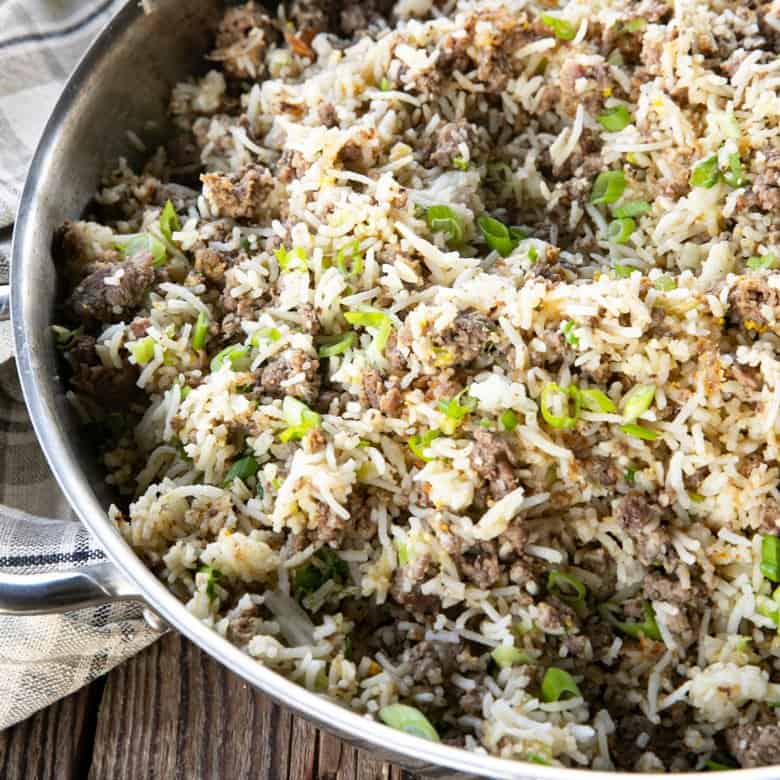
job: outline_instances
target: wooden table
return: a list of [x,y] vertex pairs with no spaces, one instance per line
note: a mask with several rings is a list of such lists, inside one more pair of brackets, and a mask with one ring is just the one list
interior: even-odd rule
[[210,780],[220,778],[228,780],[297,780],[316,778],[343,780],[412,780],[412,776],[390,765],[372,760],[370,756],[317,729],[270,701],[177,634],[172,633],[88,687],[55,704],[0,735],[0,779],[5,780],[147,780]]

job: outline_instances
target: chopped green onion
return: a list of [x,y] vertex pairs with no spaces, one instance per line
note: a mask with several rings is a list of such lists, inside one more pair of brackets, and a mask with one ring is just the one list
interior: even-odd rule
[[567,20],[561,19],[550,14],[542,14],[540,18],[545,25],[552,29],[554,35],[558,40],[571,41],[576,35],[577,29],[573,23]]
[[514,240],[518,242],[527,239],[529,235],[527,231],[523,228],[519,226],[510,226],[509,229],[510,237]]
[[626,106],[619,104],[604,110],[598,117],[598,122],[609,132],[617,132],[622,130],[631,123],[632,119],[631,115]]
[[573,331],[578,327],[578,323],[570,320],[565,323],[562,329],[566,342],[573,346],[578,346],[580,339]]
[[657,387],[653,384],[641,384],[632,388],[623,398],[621,404],[623,411],[623,423],[630,423],[636,421],[643,413],[649,409],[654,399]]
[[516,414],[512,409],[508,409],[501,414],[499,419],[502,427],[505,431],[510,432],[516,428],[518,424],[518,419]]
[[464,172],[469,170],[469,161],[459,156],[452,159],[452,163],[453,167]]
[[632,467],[627,467],[624,472],[624,479],[629,483],[633,484],[634,482],[637,471],[638,470]]
[[535,263],[538,256],[538,252],[535,246],[532,244],[528,250],[527,255],[531,263]]
[[599,608],[599,612],[602,618],[627,636],[637,639],[643,636],[654,641],[661,641],[661,635],[655,617],[654,610],[649,602],[645,602],[642,607],[645,619],[642,623],[617,621],[611,610],[612,604],[608,603],[602,604]]
[[427,208],[426,213],[426,220],[429,227],[433,232],[445,232],[448,237],[448,243],[455,246],[461,244],[464,238],[464,225],[463,220],[453,209],[448,206],[442,205],[435,205]]
[[533,752],[527,752],[526,755],[526,760],[532,763],[539,765],[548,766],[552,766],[551,761]]
[[438,743],[441,739],[435,729],[425,716],[417,709],[407,705],[397,703],[380,708],[378,715],[380,720],[394,729]]
[[282,333],[277,328],[271,327],[269,328],[263,328],[255,331],[250,338],[250,344],[254,347],[258,347],[261,340],[266,339],[272,342],[280,341]]
[[128,347],[135,360],[138,365],[146,365],[154,357],[155,347],[155,341],[149,336],[129,344]]
[[167,251],[164,243],[158,238],[148,233],[142,233],[118,237],[120,240],[115,241],[115,247],[121,251],[127,257],[132,257],[141,253],[146,252],[151,253],[153,260],[153,266],[159,267],[165,264],[167,260]]
[[753,270],[769,269],[774,268],[777,260],[775,255],[771,253],[760,256],[754,256],[749,258],[746,262],[747,267]]
[[460,398],[466,393],[465,389],[449,400],[441,398],[438,402],[438,408],[447,418],[442,426],[443,432],[447,435],[452,435],[465,417],[476,408],[476,401],[467,396],[462,404]]
[[595,389],[580,390],[581,405],[586,409],[594,412],[611,413],[616,410],[615,404],[602,390]]
[[663,292],[667,292],[676,289],[677,285],[676,281],[671,275],[663,274],[655,279],[654,284],[655,289]]
[[55,338],[57,347],[64,348],[77,336],[81,334],[82,330],[81,326],[73,330],[57,325],[52,325],[51,330]]
[[292,268],[293,263],[297,266],[301,266],[302,270],[308,270],[306,251],[303,248],[297,247],[288,252],[283,246],[275,251],[275,256],[282,272],[286,272]]
[[181,400],[185,400],[189,395],[193,388],[188,385],[184,385],[181,387],[180,394]]
[[318,349],[318,357],[323,358],[330,358],[344,353],[355,343],[356,335],[354,332],[350,331],[344,334],[340,334],[325,341]]
[[608,240],[614,243],[621,244],[625,244],[633,233],[636,227],[636,223],[634,219],[627,217],[613,220],[608,224],[607,233]]
[[[547,423],[554,428],[571,428],[575,426],[579,418],[581,405],[580,394],[576,387],[570,386],[563,388],[554,383],[548,383],[542,390],[540,405],[542,416]],[[564,411],[557,415],[550,404],[558,406]],[[572,415],[570,412],[572,403],[574,407]]]
[[646,20],[640,17],[631,20],[623,25],[623,29],[627,32],[631,33],[638,32],[644,29],[646,25]]
[[409,438],[407,443],[412,453],[419,459],[426,462],[432,459],[424,455],[424,451],[429,447],[432,441],[442,435],[439,430],[434,429],[428,431],[421,436],[416,435]]
[[780,582],[780,537],[765,534],[762,538],[761,551],[762,555],[761,560],[761,573],[768,579],[776,583]]
[[739,123],[733,112],[730,113],[721,115],[719,123],[722,131],[725,137],[732,140],[739,141],[741,134]]
[[389,91],[390,89],[390,85],[389,81],[387,77],[383,77],[380,82],[379,87],[381,91]]
[[203,565],[198,568],[198,572],[207,574],[207,581],[205,591],[208,598],[212,600],[216,597],[216,593],[215,589],[217,580],[221,579],[224,576],[221,571],[209,565]]
[[[549,571],[547,586],[548,590],[556,595],[563,601],[573,607],[579,612],[584,608],[587,596],[587,588],[580,580],[572,575],[556,570]],[[563,589],[565,588],[570,590],[567,592]]]
[[[359,241],[355,240],[338,250],[336,257],[336,266],[341,273],[346,276],[360,276],[363,271],[363,257],[360,251],[360,245]],[[347,266],[347,257],[351,257],[351,262],[349,268]]]
[[285,443],[294,440],[302,439],[307,432],[321,424],[321,416],[307,407],[303,402],[291,396],[285,396],[282,406],[282,414],[289,427],[280,433],[279,437],[281,442]]
[[481,216],[478,220],[478,225],[486,242],[491,249],[496,251],[503,257],[509,256],[517,245],[517,242],[512,238],[510,229],[505,224],[500,221],[488,216]]
[[550,667],[547,670],[542,681],[541,690],[541,697],[543,701],[547,703],[559,701],[565,693],[574,696],[581,696],[581,692],[573,678],[569,673],[556,667]]
[[626,184],[625,180],[625,176],[622,170],[616,170],[612,171],[604,171],[597,176],[594,182],[591,195],[591,203],[598,205],[610,204],[618,200],[624,192]]
[[780,604],[775,600],[763,595],[758,595],[755,597],[756,605],[756,611],[761,615],[771,620],[776,626],[780,626]]
[[255,476],[259,467],[257,460],[252,456],[247,456],[233,463],[226,475],[224,482],[225,487],[232,485],[234,479],[238,478],[245,482],[249,478]]
[[400,566],[404,566],[408,564],[410,559],[408,548],[406,544],[398,539],[394,539],[394,544],[396,548],[398,558],[398,562]]
[[695,503],[701,503],[705,501],[705,496],[701,494],[696,492],[690,491],[688,495],[691,501]]
[[610,54],[607,59],[608,64],[616,67],[620,67],[625,64],[623,56],[619,49],[614,49]]
[[640,270],[634,266],[626,264],[615,264],[613,267],[614,272],[618,278],[630,278],[633,273]]
[[350,311],[344,312],[344,316],[349,324],[361,327],[374,327],[379,329],[374,337],[373,346],[380,355],[384,352],[388,339],[392,330],[392,322],[388,314],[380,311]]
[[651,205],[645,201],[629,201],[613,208],[613,215],[617,218],[632,218],[642,216],[650,211]]
[[714,154],[699,163],[693,169],[689,181],[690,186],[695,187],[711,188],[717,183],[720,178],[720,172],[718,166],[718,155]]
[[730,186],[734,188],[742,187],[746,182],[739,153],[731,153],[728,157],[729,170],[722,174],[724,181]]
[[491,652],[491,657],[500,668],[508,668],[516,664],[535,664],[536,659],[526,652],[520,650],[510,645],[500,645]]
[[706,761],[704,766],[711,771],[722,771],[733,770],[737,769],[737,767],[724,764],[717,761],[711,760]]
[[657,439],[660,434],[656,431],[634,423],[630,423],[619,426],[621,431],[630,436],[644,440],[653,441]]
[[349,574],[349,570],[346,564],[335,551],[326,546],[320,548],[314,555],[313,562],[296,572],[294,579],[294,586],[297,593],[308,595],[315,592],[326,582],[332,580],[341,584],[346,580]]
[[249,351],[249,346],[237,344],[226,347],[222,350],[211,360],[210,369],[213,372],[218,372],[226,361],[233,371],[244,371],[248,369],[251,362],[248,355]]
[[160,232],[167,240],[172,242],[172,233],[181,229],[180,221],[171,201],[167,200],[160,214],[159,222]]
[[209,323],[209,319],[205,312],[200,311],[193,331],[192,340],[192,347],[196,350],[201,350],[205,343],[208,332]]
[[251,244],[248,238],[245,236],[240,239],[240,246],[242,250],[248,253],[251,249]]

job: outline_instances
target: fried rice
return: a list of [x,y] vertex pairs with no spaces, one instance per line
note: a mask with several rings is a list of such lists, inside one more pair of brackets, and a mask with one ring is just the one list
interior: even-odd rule
[[780,3],[677,0],[528,1],[410,0],[337,3],[295,0],[274,15],[254,2],[226,9],[204,74],[173,89],[170,141],[137,172],[123,162],[103,183],[84,219],[62,226],[54,250],[67,296],[55,334],[68,368],[69,395],[118,498],[109,513],[128,542],[195,615],[261,663],[353,710],[418,735],[502,757],[568,767],[656,771],[768,765],[780,761],[780,509],[778,435],[780,431]]

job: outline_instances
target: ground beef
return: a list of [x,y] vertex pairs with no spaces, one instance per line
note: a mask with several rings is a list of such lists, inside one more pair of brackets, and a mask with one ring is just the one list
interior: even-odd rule
[[461,552],[455,558],[458,569],[462,577],[483,590],[489,589],[497,583],[502,573],[494,543],[482,542]]
[[693,642],[696,637],[702,615],[709,602],[704,588],[696,583],[686,588],[678,578],[664,575],[652,570],[645,575],[642,585],[644,596],[651,601],[661,601],[672,605],[677,608],[678,612],[667,616],[667,625],[680,643],[686,646]]
[[730,751],[734,755],[741,767],[746,768],[768,766],[780,760],[780,725],[772,724],[751,724],[732,728],[726,731],[726,741]]
[[447,350],[446,358],[450,365],[461,367],[466,367],[485,353],[492,340],[495,324],[490,318],[474,310],[470,309],[457,315],[452,324],[441,334],[434,338],[434,346],[439,349]]
[[780,506],[776,499],[770,497],[765,499],[764,503],[760,511],[760,525],[759,529],[761,533],[780,536]]
[[338,117],[336,109],[334,105],[327,101],[322,101],[318,108],[318,116],[319,120],[325,127],[330,128],[338,126]]
[[310,40],[316,33],[325,31],[342,36],[352,36],[357,32],[366,30],[371,25],[384,23],[392,7],[392,0],[345,0],[341,2],[334,0],[295,0],[290,6],[288,16],[297,30],[306,34]]
[[396,569],[390,593],[396,602],[413,613],[434,613],[440,608],[440,602],[437,596],[420,593],[419,584],[436,575],[429,554],[419,556],[406,565]]
[[229,640],[241,647],[245,646],[258,632],[258,625],[260,622],[260,608],[256,605],[252,605],[242,611],[239,616],[231,619],[228,624],[228,631],[227,635]]
[[632,492],[617,502],[615,509],[615,515],[618,522],[634,542],[636,558],[643,564],[649,566],[665,561],[670,557],[671,543],[668,533],[661,525],[662,514],[659,508],[639,492]]
[[313,516],[310,516],[310,522],[309,527],[313,531],[312,540],[321,544],[339,543],[342,538],[347,522],[347,520],[334,512],[328,504],[315,499],[316,507]]
[[145,252],[123,262],[110,266],[102,266],[82,280],[72,293],[67,304],[76,320],[90,322],[113,322],[127,318],[129,311],[141,305],[146,292],[154,280],[153,259],[151,253]]
[[280,181],[287,184],[294,180],[301,178],[311,165],[311,164],[300,151],[296,150],[285,149],[280,158],[277,164],[277,175]]
[[369,369],[363,373],[363,388],[367,401],[372,408],[378,409],[388,416],[399,417],[403,409],[403,396],[398,386],[391,380],[389,388],[385,391],[385,383],[380,372],[375,369]]
[[487,481],[490,491],[494,498],[499,499],[518,487],[519,482],[514,470],[516,461],[512,448],[501,435],[484,429],[477,429],[474,434],[474,443],[470,456],[470,463],[475,472]]
[[479,145],[480,129],[472,123],[461,119],[454,122],[447,122],[438,129],[435,138],[423,153],[424,161],[427,165],[448,168],[453,167],[453,159],[464,156],[459,146],[464,143],[469,150],[469,156],[473,155],[472,150],[476,150]]
[[[111,237],[110,231],[94,223],[67,221],[55,231],[52,247],[52,253],[59,270],[64,272],[75,283],[88,270],[96,270],[102,265],[114,265],[122,260],[121,253],[109,246],[108,241]],[[102,240],[96,240],[96,233]]]
[[216,47],[209,58],[220,61],[226,74],[235,78],[244,79],[256,78],[265,72],[265,54],[269,47],[276,41],[277,35],[271,19],[264,11],[262,6],[250,0],[250,2],[227,9],[218,27],[216,38]]
[[316,309],[314,305],[308,303],[300,306],[298,312],[302,320],[301,325],[303,331],[315,337],[320,332],[320,324]]
[[196,250],[194,257],[194,266],[195,270],[202,274],[209,281],[220,286],[224,281],[225,272],[227,267],[227,263],[220,253],[215,250],[204,247]]
[[113,411],[126,411],[128,406],[134,402],[143,400],[143,392],[137,387],[138,367],[125,362],[119,368],[104,365],[98,356],[95,348],[96,342],[92,336],[80,335],[72,339],[65,352],[65,357],[72,370],[70,383],[73,388],[97,400],[107,409]]
[[743,211],[758,209],[767,213],[776,215],[780,210],[780,152],[773,152],[768,155],[766,161],[753,181],[738,201],[738,208]]
[[[263,394],[276,397],[293,396],[302,400],[308,404],[314,403],[319,395],[321,379],[319,373],[319,362],[317,358],[302,350],[292,348],[256,371],[257,380]],[[299,374],[303,375],[293,384],[282,384]]]
[[579,461],[588,479],[594,483],[603,486],[612,486],[616,484],[620,477],[621,471],[615,460],[611,458],[597,455],[592,455]]
[[[645,752],[652,752],[668,766],[669,762],[685,751],[675,728],[655,725],[643,715],[632,713],[616,720],[616,729],[609,741],[611,754],[616,769],[627,770],[634,769],[639,758]],[[644,733],[649,737],[649,741],[642,749],[637,741]]]
[[612,93],[612,78],[609,64],[601,57],[598,62],[583,63],[572,58],[565,60],[561,66],[559,80],[561,93],[559,106],[563,113],[571,117],[575,115],[579,105],[584,105],[585,109],[594,118],[602,109],[606,98]]
[[549,598],[548,600],[540,601],[537,605],[536,625],[545,633],[557,634],[570,633],[578,624],[577,614],[573,609],[554,598]]
[[770,287],[765,276],[754,274],[738,278],[729,294],[729,316],[748,331],[757,331],[780,319],[780,292],[775,288]]
[[243,169],[240,173],[227,174],[211,173],[200,175],[204,186],[204,194],[209,203],[221,217],[259,221],[267,211],[266,201],[276,185],[276,180],[267,168],[260,165],[252,164]]
[[427,641],[423,641],[416,644],[402,654],[401,662],[410,664],[412,670],[411,674],[416,683],[431,685],[441,685],[457,668],[456,657],[459,646],[451,643]]

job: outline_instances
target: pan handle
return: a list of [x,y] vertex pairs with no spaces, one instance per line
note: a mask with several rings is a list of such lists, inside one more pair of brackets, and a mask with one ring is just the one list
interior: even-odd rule
[[118,568],[108,561],[101,561],[69,571],[59,571],[25,574],[11,574],[0,571],[0,614],[13,615],[36,615],[63,612],[103,603],[121,600],[142,600],[136,589],[123,577]]

